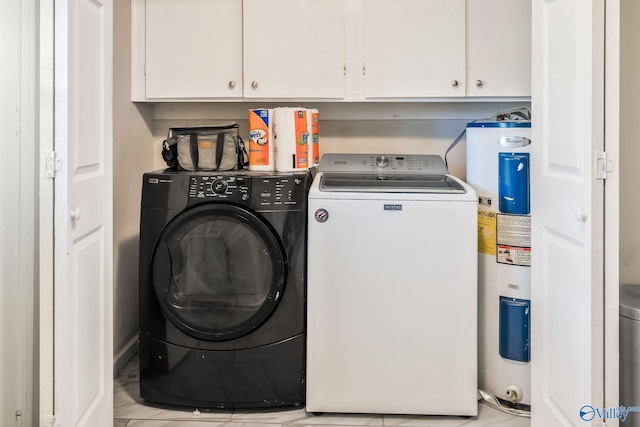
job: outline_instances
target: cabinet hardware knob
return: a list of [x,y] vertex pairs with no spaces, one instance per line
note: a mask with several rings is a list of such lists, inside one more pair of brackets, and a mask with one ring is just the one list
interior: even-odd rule
[[70,216],[71,220],[76,221],[80,220],[81,216],[81,212],[79,208],[76,208],[70,211]]
[[476,85],[479,89],[480,88],[483,86],[483,81],[481,80],[476,80]]
[[229,81],[228,86],[231,89],[235,88],[236,84],[235,81]]
[[257,81],[253,81],[251,84],[251,86],[253,89],[257,89],[258,87],[258,83]]
[[458,80],[452,80],[451,85],[453,87],[458,87],[459,83]]

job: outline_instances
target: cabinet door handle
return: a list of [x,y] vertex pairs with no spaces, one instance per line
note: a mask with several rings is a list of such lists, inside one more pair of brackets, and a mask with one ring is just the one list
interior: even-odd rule
[[454,80],[456,79],[452,80],[451,85],[453,87],[458,87],[459,83],[458,80]]
[[253,81],[251,84],[251,86],[253,89],[257,89],[258,87],[258,83],[257,81]]
[[235,88],[236,84],[235,81],[229,81],[228,86],[231,89]]
[[483,81],[481,80],[476,80],[476,85],[479,89],[480,88],[483,86]]

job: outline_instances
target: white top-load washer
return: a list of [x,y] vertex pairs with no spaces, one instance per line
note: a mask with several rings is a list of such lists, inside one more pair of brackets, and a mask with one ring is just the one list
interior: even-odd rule
[[309,193],[307,321],[307,372],[306,411],[314,412],[372,413],[476,416],[478,412],[477,383],[477,200],[475,191],[464,182],[450,175],[440,156],[424,155],[324,154]]

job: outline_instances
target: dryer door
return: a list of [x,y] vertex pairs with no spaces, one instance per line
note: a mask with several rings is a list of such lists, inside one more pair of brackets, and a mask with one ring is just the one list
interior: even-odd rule
[[166,226],[157,241],[152,260],[152,275],[154,288],[165,315],[176,327],[195,338],[213,341],[230,340],[247,334],[264,322],[274,310],[281,296],[286,277],[286,262],[279,239],[269,226],[253,213],[237,206],[222,204],[210,204],[200,206],[180,214]]

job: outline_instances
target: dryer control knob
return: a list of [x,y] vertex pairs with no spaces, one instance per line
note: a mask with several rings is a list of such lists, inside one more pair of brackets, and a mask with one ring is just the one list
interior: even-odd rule
[[225,194],[227,190],[228,186],[227,182],[223,180],[220,179],[216,180],[212,183],[212,189],[214,193],[219,194]]
[[387,167],[389,165],[390,161],[389,157],[385,155],[381,155],[376,158],[376,163],[378,167],[383,168]]

